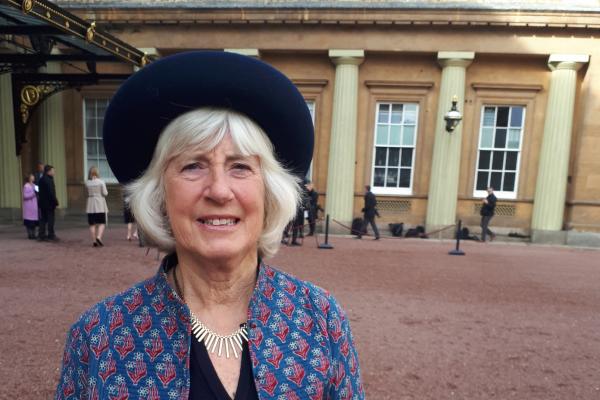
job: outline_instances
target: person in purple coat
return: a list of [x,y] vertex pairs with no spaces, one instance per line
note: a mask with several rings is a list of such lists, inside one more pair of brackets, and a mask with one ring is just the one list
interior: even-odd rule
[[32,174],[30,174],[26,177],[23,189],[23,218],[27,233],[29,239],[36,239],[35,231],[38,224],[38,205],[34,181],[36,177]]

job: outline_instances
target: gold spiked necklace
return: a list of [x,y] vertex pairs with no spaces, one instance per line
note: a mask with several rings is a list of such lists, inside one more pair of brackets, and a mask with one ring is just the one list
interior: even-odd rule
[[[246,323],[241,324],[239,328],[234,332],[228,335],[224,336],[216,333],[203,324],[190,310],[192,332],[199,343],[203,343],[207,351],[214,354],[216,352],[217,356],[221,358],[224,354],[228,359],[232,355],[237,359],[242,354],[244,341],[248,341]],[[182,300],[185,302],[182,289],[179,284],[177,277],[176,270],[174,270],[173,275],[175,287]]]

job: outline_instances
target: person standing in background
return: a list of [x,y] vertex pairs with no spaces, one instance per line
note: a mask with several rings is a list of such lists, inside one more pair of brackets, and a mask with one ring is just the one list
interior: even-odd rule
[[55,241],[59,240],[56,236],[54,231],[55,219],[55,210],[59,203],[56,194],[54,179],[55,172],[54,167],[50,165],[46,165],[44,168],[44,174],[39,181],[39,207],[41,212],[40,227],[38,239],[42,241],[46,240]]
[[88,222],[93,245],[93,247],[104,246],[102,238],[105,228],[108,209],[105,197],[109,194],[108,193],[105,182],[101,180],[97,167],[92,166],[89,171],[86,186],[88,192],[88,196],[86,210],[88,218]]
[[124,209],[123,207],[123,212],[124,222],[127,226],[127,235],[126,237],[129,242],[133,238],[138,239],[137,226],[134,231],[133,225],[135,224],[135,218],[132,213],[129,206],[128,202],[125,200],[123,203]]
[[364,196],[364,208],[362,209],[364,218],[363,219],[363,226],[360,232],[358,233],[357,238],[360,239],[362,238],[362,232],[366,232],[368,224],[370,224],[373,230],[375,236],[375,240],[379,240],[380,236],[377,226],[375,222],[375,216],[380,217],[376,207],[377,203],[376,197],[371,191],[371,187],[366,184],[365,189],[366,192]]
[[314,189],[312,182],[308,181],[305,186],[306,187],[307,201],[307,205],[309,228],[309,232],[307,236],[312,236],[315,232],[316,222],[318,210],[318,193]]
[[482,236],[481,241],[484,242],[486,241],[486,236],[489,235],[490,237],[490,241],[494,240],[496,236],[489,228],[489,224],[494,215],[497,199],[494,194],[494,190],[491,186],[487,189],[488,195],[483,201],[480,213],[481,215],[481,220]]
[[23,216],[24,224],[26,228],[28,236],[28,239],[35,239],[36,237],[35,231],[39,221],[38,214],[38,204],[36,191],[34,182],[35,178],[34,174],[29,174],[26,179],[23,189]]
[[44,173],[44,165],[42,162],[38,162],[36,166],[36,170],[34,174],[34,183],[37,187],[39,184],[39,182],[42,177],[43,177]]

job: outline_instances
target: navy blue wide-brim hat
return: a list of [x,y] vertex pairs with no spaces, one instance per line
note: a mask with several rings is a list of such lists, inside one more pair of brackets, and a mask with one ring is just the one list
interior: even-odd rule
[[108,163],[119,182],[127,183],[139,177],[150,164],[159,136],[167,125],[180,115],[201,107],[228,108],[246,115],[262,128],[273,144],[277,159],[287,168],[300,177],[306,174],[312,158],[314,135],[312,119],[303,96],[286,76],[271,66],[257,59],[228,52],[195,51],[182,53],[163,58],[148,65],[127,79],[112,98],[105,115],[103,130],[103,141]]

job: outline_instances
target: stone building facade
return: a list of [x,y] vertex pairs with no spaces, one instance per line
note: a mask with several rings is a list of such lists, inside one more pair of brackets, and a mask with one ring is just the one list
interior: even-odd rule
[[[579,243],[600,232],[600,119],[600,12],[596,1],[419,1],[190,1],[176,0],[119,2],[92,0],[56,2],[87,20],[92,20],[129,44],[163,56],[187,50],[205,49],[235,51],[260,58],[281,70],[295,82],[314,115],[316,139],[311,178],[320,194],[320,201],[332,218],[345,224],[361,214],[363,187],[370,184],[377,195],[382,216],[377,223],[403,222],[409,225],[426,225],[428,232],[454,224],[458,218],[477,231],[480,205],[486,186],[494,186],[499,200],[494,226],[502,233],[517,232],[533,235],[534,241]],[[63,195],[67,213],[82,213],[85,207],[84,180],[88,166],[99,163],[104,176],[110,179],[99,137],[104,109],[116,87],[91,86],[79,91],[73,90],[52,97],[63,112],[40,113],[20,161],[22,173],[31,169],[37,160],[50,157],[42,149],[53,146],[64,160]],[[455,96],[463,119],[453,133],[446,132],[444,118]],[[62,132],[47,145],[46,125],[62,118]],[[120,189],[115,183],[111,189],[112,211],[120,210]]]

